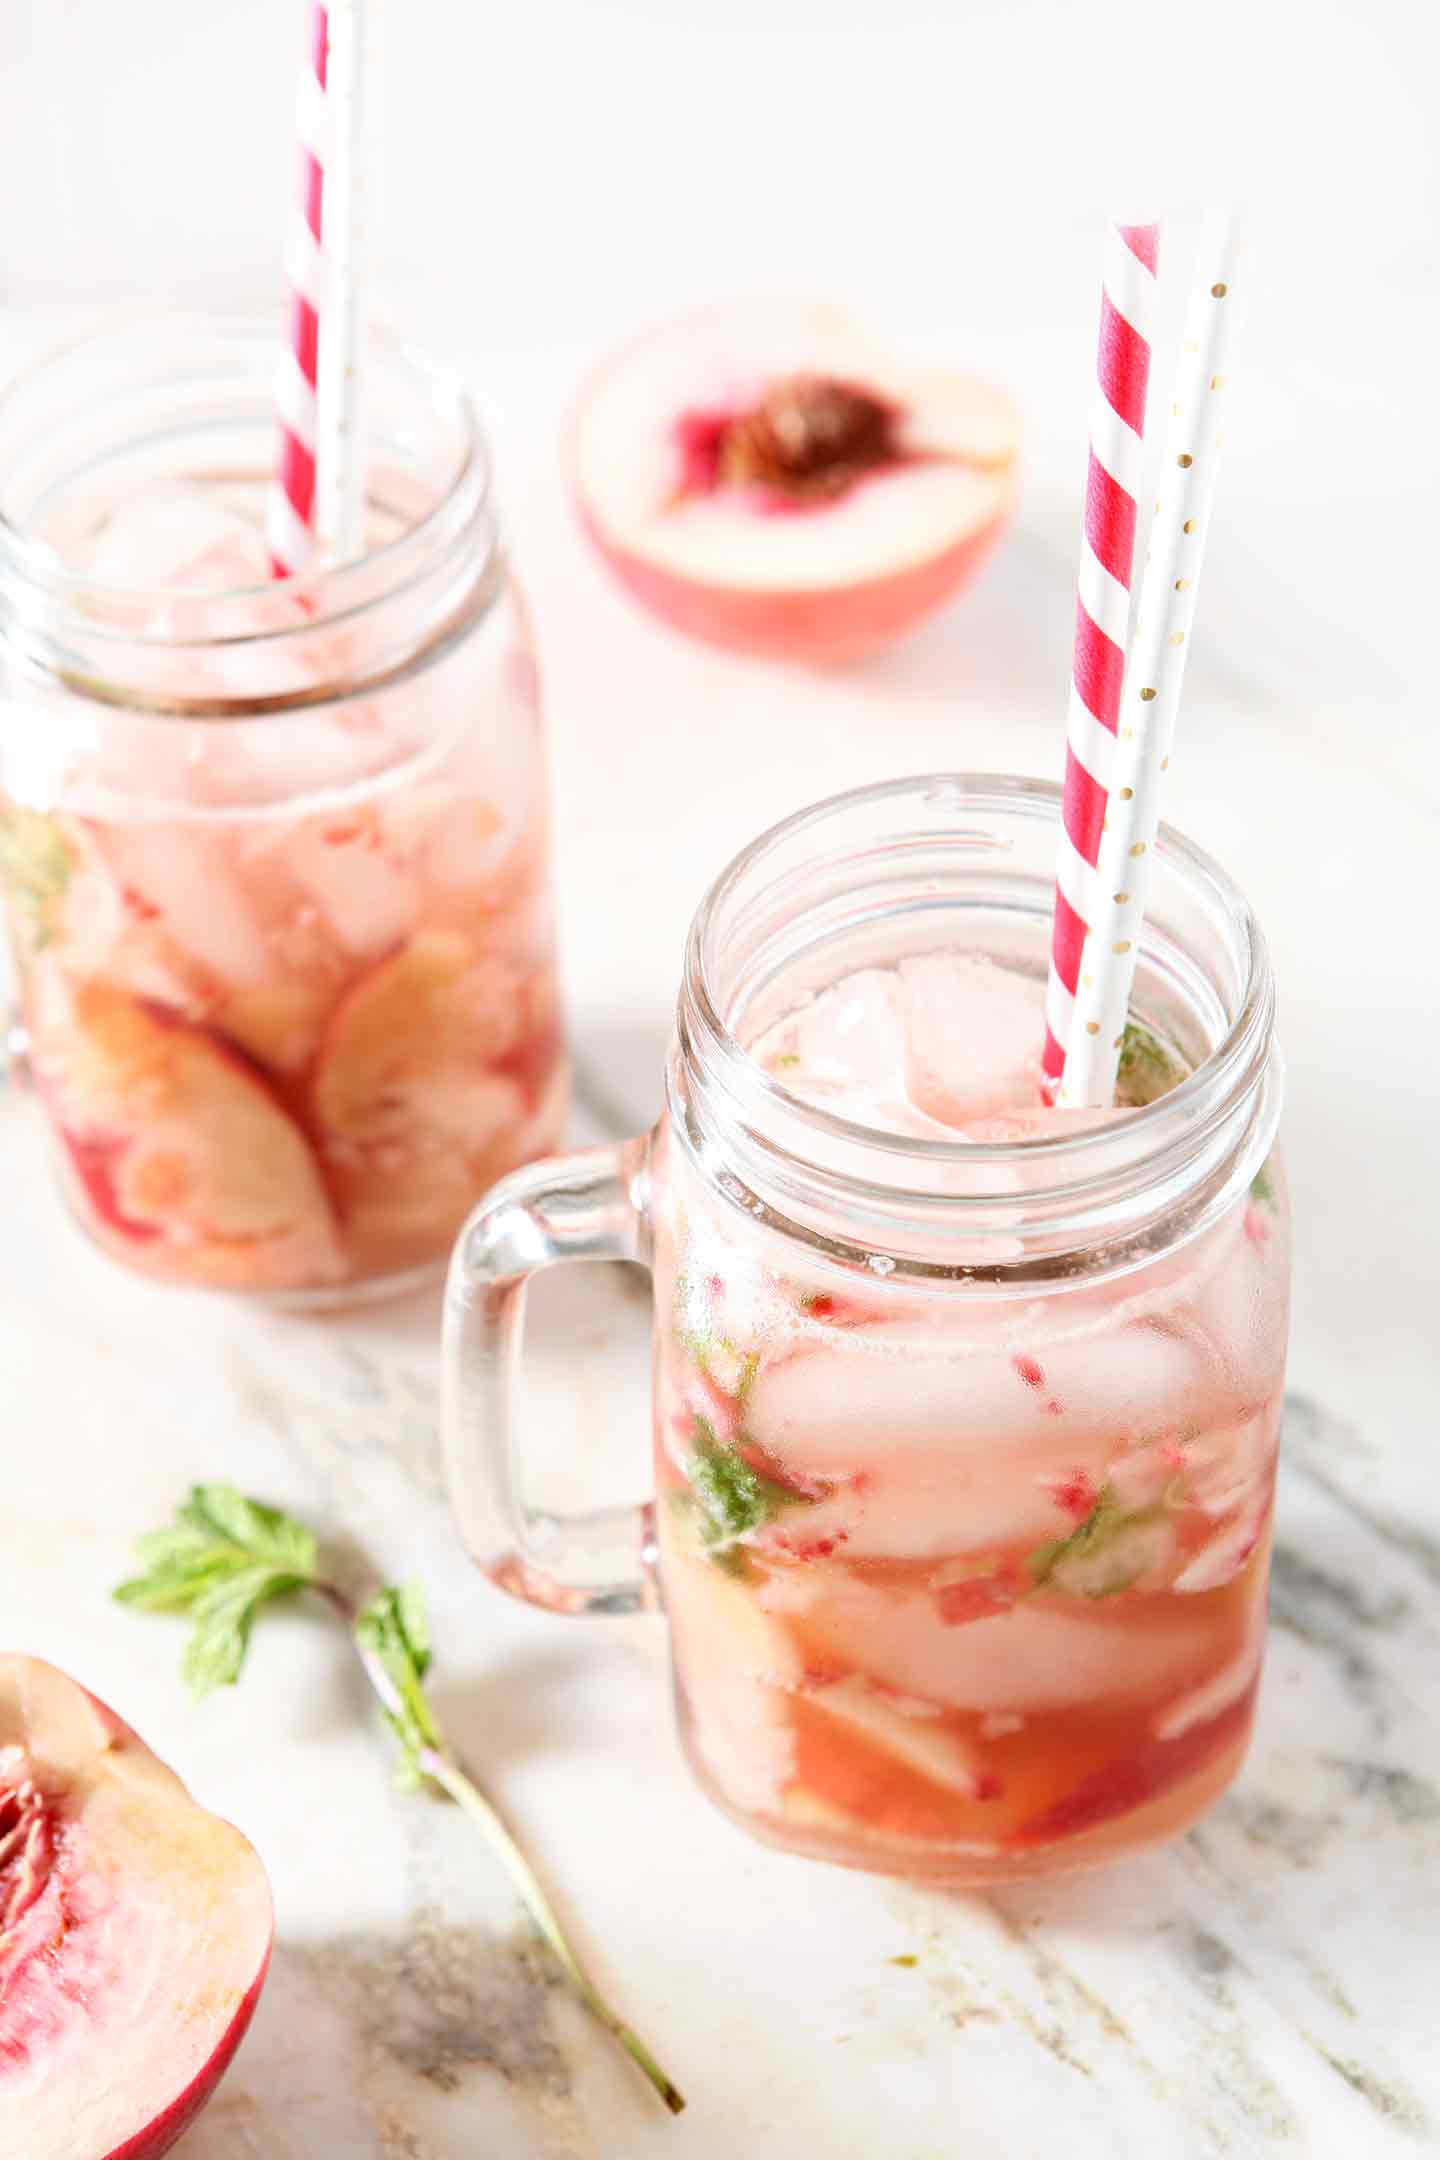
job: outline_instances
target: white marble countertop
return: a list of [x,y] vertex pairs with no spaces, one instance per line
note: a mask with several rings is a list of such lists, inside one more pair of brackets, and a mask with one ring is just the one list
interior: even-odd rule
[[[54,1658],[122,1710],[208,1802],[246,1828],[272,1872],[280,1918],[274,1971],[250,2036],[183,2160],[772,2160],[1124,2154],[1398,2156],[1440,2147],[1440,1718],[1440,1487],[1434,1473],[1440,1154],[1433,1142],[1437,1017],[1434,905],[1440,786],[1423,564],[1433,567],[1435,291],[1385,258],[1317,355],[1300,297],[1287,289],[1249,344],[1176,764],[1173,811],[1253,896],[1274,945],[1291,1085],[1286,1125],[1300,1253],[1268,1667],[1254,1751],[1233,1794],[1180,1844],[1098,1877],[983,1897],[944,1896],[795,1862],[750,1844],[692,1791],[673,1736],[659,1623],[550,1620],[496,1596],[468,1568],[446,1518],[436,1465],[436,1300],[311,1321],[146,1287],[89,1252],[56,1207],[27,1105],[0,1094],[0,1642]],[[494,336],[484,295],[429,297],[429,329],[469,368],[498,424],[517,555],[538,615],[553,729],[564,942],[587,1137],[649,1122],[687,915],[713,870],[762,825],[821,792],[912,769],[1058,770],[1094,259],[1070,228],[1027,250],[1023,280],[991,253],[961,349],[1015,384],[1031,422],[1026,491],[1015,534],[978,587],[944,620],[883,661],[824,679],[713,657],[654,628],[609,587],[572,527],[553,453],[559,416],[607,314]],[[393,1791],[383,1742],[337,1634],[300,1608],[262,1623],[242,1687],[191,1711],[178,1684],[176,1629],[108,1603],[131,1541],[201,1476],[234,1479],[429,1588],[440,1655],[436,1692],[457,1740],[501,1798],[612,1993],[688,2091],[690,2110],[673,2123],[543,1969],[511,1896],[455,1812]],[[645,1476],[644,1305],[625,1280],[577,1271],[535,1299],[536,1409],[573,1435],[587,1489],[638,1496]],[[899,324],[943,349],[943,303],[912,278]],[[41,336],[53,290],[42,277],[3,338],[6,360]],[[774,249],[754,283],[779,284]]]

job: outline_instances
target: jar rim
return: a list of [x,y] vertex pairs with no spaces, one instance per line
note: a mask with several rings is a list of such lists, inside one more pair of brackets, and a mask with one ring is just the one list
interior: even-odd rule
[[[423,349],[384,326],[370,327],[371,357],[405,374],[434,412],[443,412],[459,433],[458,455],[432,502],[412,523],[349,562],[311,568],[290,578],[199,590],[160,581],[120,579],[73,567],[11,513],[0,478],[0,573],[17,574],[63,606],[83,595],[99,595],[120,606],[151,602],[158,607],[180,594],[218,608],[256,598],[282,581],[291,594],[307,602],[326,597],[305,627],[311,631],[340,623],[370,605],[377,571],[386,573],[385,598],[402,589],[416,563],[442,539],[460,504],[467,526],[490,505],[494,468],[473,398],[455,373],[432,361]],[[0,441],[13,421],[16,406],[66,363],[123,349],[127,340],[145,336],[218,339],[255,352],[269,348],[273,367],[286,351],[285,339],[270,319],[253,312],[145,309],[114,315],[49,347],[0,384]],[[294,635],[294,625],[283,624],[225,634],[184,637],[127,626],[123,641],[129,646],[259,648]],[[92,637],[100,627],[91,615],[85,626]]]
[[[995,1185],[984,1174],[1022,1165],[1054,1174],[1026,1190],[1026,1211],[1069,1210],[1077,1217],[1105,1214],[1120,1186],[1207,1156],[1247,1099],[1259,1100],[1272,1056],[1274,989],[1267,947],[1251,908],[1230,878],[1210,856],[1168,824],[1160,826],[1156,860],[1178,874],[1187,891],[1221,913],[1241,957],[1233,1017],[1199,1064],[1164,1096],[1093,1127],[1021,1141],[934,1138],[883,1131],[802,1099],[765,1070],[731,1032],[714,991],[718,918],[744,884],[788,843],[840,814],[910,798],[962,808],[966,816],[1011,815],[1059,825],[1063,791],[1050,782],[1009,775],[940,772],[894,779],[834,794],[779,821],[738,853],[714,880],[697,909],[687,941],[680,1024],[681,1050],[703,1090],[720,1097],[730,1126],[745,1132],[764,1161],[823,1189],[828,1198],[917,1219],[953,1214],[981,1216],[996,1209]],[[823,1166],[804,1150],[806,1139],[857,1151],[873,1175]],[[949,1175],[949,1190],[910,1182],[929,1170]],[[952,1180],[964,1170],[976,1172],[977,1192],[957,1191]],[[1264,1139],[1267,1148],[1279,1106],[1272,1104]]]

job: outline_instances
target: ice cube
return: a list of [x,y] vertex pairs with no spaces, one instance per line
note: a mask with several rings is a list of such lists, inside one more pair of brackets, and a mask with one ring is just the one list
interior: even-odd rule
[[942,952],[903,960],[899,968],[905,1025],[905,1074],[909,1099],[923,1114],[954,1128],[1013,1109],[1035,1108],[1041,1101],[1040,1056],[1044,1038],[1044,986],[1038,979],[1023,976],[981,957]]
[[1241,1233],[1230,1238],[1215,1263],[1189,1284],[1189,1314],[1209,1345],[1217,1366],[1238,1402],[1253,1406],[1275,1392],[1283,1382],[1286,1322],[1284,1270],[1274,1265],[1268,1248],[1256,1246],[1243,1232],[1243,1208]]
[[807,1347],[762,1369],[748,1402],[749,1429],[780,1458],[807,1473],[842,1476],[891,1463],[911,1453],[981,1459],[997,1476],[1010,1457],[1030,1458],[1038,1447],[1047,1455],[1092,1435],[1109,1439],[1117,1448],[1136,1438],[1199,1422],[1206,1370],[1197,1346],[1183,1336],[1141,1323],[1079,1337],[1007,1339],[997,1315],[989,1346],[974,1334],[920,1336],[907,1322],[853,1330],[825,1346]]
[[1217,1519],[1246,1504],[1272,1477],[1277,1442],[1278,1404],[1237,1425],[1213,1427],[1186,1444],[1183,1450],[1187,1496],[1206,1514]]
[[264,980],[271,965],[262,929],[226,856],[221,831],[184,823],[133,823],[116,821],[96,830],[99,844],[121,883],[157,912],[171,941],[224,981],[247,986]]
[[1144,1319],[1036,1343],[1034,1354],[1043,1378],[1036,1393],[1059,1404],[1057,1424],[1070,1429],[1111,1433],[1119,1444],[1158,1439],[1170,1433],[1198,1429],[1215,1420],[1218,1409],[1211,1366],[1195,1336],[1181,1328]]
[[[970,1136],[968,1125],[1003,1114],[1053,1116],[1042,1104],[1039,1058],[1044,1033],[1042,984],[982,958],[951,951],[906,958],[897,969],[862,968],[844,977],[767,1029],[750,1047],[757,1060],[793,1094],[872,1128],[933,1140]],[[1020,1179],[1009,1171],[992,1180],[989,1190],[1019,1189]],[[1029,1127],[974,1136],[1006,1139],[1031,1137]]]
[[266,544],[260,526],[200,487],[173,486],[115,507],[94,538],[74,555],[75,567],[98,581],[154,587],[179,587],[208,592],[234,591],[266,581],[270,572]]
[[397,945],[414,926],[420,906],[417,882],[400,871],[382,850],[374,820],[340,814],[324,821],[309,820],[286,829],[275,849],[305,896],[320,912],[346,953],[356,958],[375,959]]
[[984,1712],[1024,1713],[1100,1701],[1122,1701],[1154,1693],[1162,1686],[1196,1685],[1215,1655],[1214,1627],[1181,1600],[1173,1611],[1155,1599],[1147,1600],[1143,1621],[1125,1625],[1084,1612],[1066,1612],[1027,1603],[959,1628],[941,1626],[930,1592],[898,1592],[854,1581],[832,1585],[824,1599],[797,1626],[808,1654],[834,1656],[844,1667],[904,1691],[955,1707]]
[[915,1125],[904,1090],[904,1010],[898,978],[893,971],[874,968],[854,972],[767,1030],[750,1046],[756,1061],[794,1095],[855,1122],[890,1131],[908,1131]]
[[1075,1451],[1033,1464],[1021,1476],[976,1468],[976,1464],[941,1452],[917,1453],[837,1489],[827,1497],[781,1518],[780,1532],[796,1546],[812,1549],[830,1544],[846,1560],[895,1559],[934,1560],[962,1555],[984,1555],[1017,1546],[1038,1546],[1074,1527],[1056,1504],[1051,1488],[1058,1477],[1081,1469],[1093,1478],[1103,1475],[1104,1449],[1092,1446],[1088,1463],[1077,1459]]
[[77,860],[65,894],[64,957],[67,970],[76,979],[102,976],[111,984],[183,1012],[197,1006],[196,986],[163,926],[135,896],[127,897],[89,827],[76,819],[66,829]]
[[746,1400],[746,1428],[756,1442],[798,1478],[836,1481],[836,1491],[805,1510],[804,1538],[839,1540],[847,1558],[942,1556],[1041,1543],[1071,1527],[1057,1497],[1081,1472],[1098,1490],[1112,1463],[1142,1440],[1201,1428],[1214,1390],[1201,1347],[1187,1337],[1138,1322],[1066,1338],[1014,1333],[1017,1316],[993,1312],[986,1332],[924,1333],[906,1321],[862,1328],[763,1365]]

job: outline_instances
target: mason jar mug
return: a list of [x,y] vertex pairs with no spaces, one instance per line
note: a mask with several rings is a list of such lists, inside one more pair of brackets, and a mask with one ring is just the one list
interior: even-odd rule
[[377,339],[366,381],[371,456],[363,552],[356,560],[276,582],[265,546],[265,509],[273,461],[276,340],[247,324],[163,320],[103,334],[43,363],[0,398],[0,880],[15,966],[14,1044],[41,1108],[62,1187],[78,1222],[112,1256],[153,1277],[307,1302],[392,1287],[437,1266],[476,1199],[504,1173],[557,1145],[566,1112],[567,1068],[556,987],[537,668],[491,510],[488,462],[469,401],[456,386],[402,346]]
[[[1059,792],[1027,781],[939,776],[839,796],[774,828],[731,864],[702,904],[689,937],[662,1119],[649,1137],[525,1169],[502,1183],[469,1220],[452,1262],[447,1309],[447,1448],[453,1496],[473,1557],[505,1589],[562,1612],[612,1612],[652,1603],[669,1617],[682,1745],[705,1791],[754,1834],[791,1850],[881,1872],[977,1883],[1025,1878],[1122,1854],[1187,1826],[1236,1776],[1252,1726],[1261,1659],[1288,1300],[1287,1203],[1274,1147],[1281,1087],[1267,951],[1243,898],[1218,868],[1174,831],[1163,831],[1114,1110],[1052,1110],[1038,1080]],[[574,1519],[530,1507],[510,1404],[526,1280],[552,1261],[641,1259],[654,1281],[654,1504]]]

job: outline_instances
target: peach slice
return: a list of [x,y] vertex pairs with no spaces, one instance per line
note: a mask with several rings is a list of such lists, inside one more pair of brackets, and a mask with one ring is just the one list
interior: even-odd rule
[[571,447],[580,519],[613,572],[635,597],[670,625],[716,645],[770,657],[823,663],[852,659],[885,646],[943,605],[969,580],[999,537],[1014,501],[1017,416],[1005,395],[967,377],[918,373],[896,360],[837,309],[812,304],[755,301],[699,311],[650,331],[604,367],[583,398]]
[[[542,987],[532,973],[500,954],[478,952],[469,939],[450,932],[424,932],[363,976],[341,1002],[322,1041],[311,1096],[326,1158],[351,1232],[364,1237],[370,1225],[392,1237],[429,1238],[455,1227],[485,1187],[521,1159],[536,1092],[526,1053],[533,1031],[532,1006]],[[547,1111],[542,1146],[553,1141],[558,1114]],[[556,1062],[560,1047],[551,1027],[548,1036]]]
[[317,1165],[301,1132],[262,1079],[233,1050],[159,1006],[95,981],[70,989],[53,973],[37,977],[31,1002],[32,1056],[37,1085],[58,1127],[74,1182],[102,1227],[124,1240],[128,1258],[200,1283],[261,1288],[328,1282],[344,1273],[333,1217]]
[[851,1677],[794,1699],[795,1781],[842,1812],[872,1836],[938,1841],[983,1842],[994,1835],[994,1802],[999,1788],[964,1741],[952,1730],[888,1706],[884,1697],[863,1681]]
[[80,826],[82,873],[67,912],[68,958],[75,973],[98,973],[117,986],[173,1006],[187,1018],[206,1019],[241,1049],[274,1071],[291,1074],[307,1064],[340,993],[350,958],[334,928],[284,861],[269,830],[260,844],[239,845],[222,829],[192,829],[182,824],[89,823]]
[[263,1866],[244,1836],[194,1802],[180,1781],[116,1715],[58,1669],[33,1658],[4,1653],[0,1658],[0,2113],[5,2151],[23,2160],[159,2160],[204,2107],[245,2033],[267,1973],[273,1926],[271,1895]]
[[687,1555],[669,1524],[661,1525],[663,1599],[675,1636],[677,1678],[692,1745],[723,1795],[734,1805],[761,1812],[774,1809],[795,1772],[791,1704],[804,1675],[800,1655],[789,1631],[756,1603],[747,1590],[708,1559]]
[[1253,1677],[1243,1691],[1210,1717],[1194,1721],[1168,1738],[1145,1738],[1082,1777],[1073,1788],[1022,1822],[1013,1835],[1014,1844],[1045,1844],[1089,1832],[1118,1817],[1131,1814],[1203,1771],[1207,1766],[1247,1737],[1253,1718],[1258,1682]]

